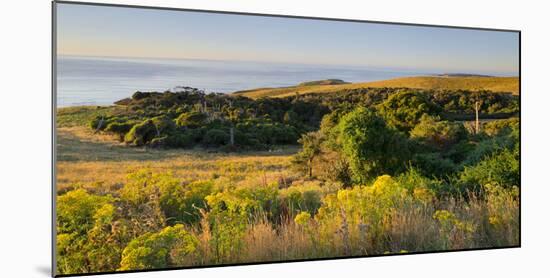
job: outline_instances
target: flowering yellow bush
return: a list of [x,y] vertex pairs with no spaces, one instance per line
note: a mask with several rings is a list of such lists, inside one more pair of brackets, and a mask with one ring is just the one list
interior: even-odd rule
[[517,236],[519,233],[519,188],[515,186],[508,189],[495,184],[485,184],[486,205],[489,217],[488,221],[490,225],[489,233],[495,244],[503,245],[506,244],[519,244],[519,237]]
[[444,248],[461,248],[465,241],[467,242],[471,240],[471,237],[475,231],[475,227],[473,223],[469,221],[463,221],[457,218],[455,214],[447,210],[438,210],[434,213],[433,218],[439,222],[440,226],[440,234],[444,240],[443,244]]
[[331,239],[335,233],[342,235],[342,240],[347,242],[335,242],[338,244],[353,246],[369,246],[364,249],[379,250],[384,243],[383,236],[385,231],[389,230],[391,223],[391,218],[399,207],[407,204],[413,201],[412,197],[408,194],[406,189],[401,187],[392,177],[385,175],[377,178],[371,186],[357,186],[350,189],[339,190],[336,194],[329,194],[323,200],[323,204],[315,218],[321,224],[321,236],[326,239],[323,241],[330,245],[334,244]]
[[310,213],[306,212],[301,212],[294,218],[294,222],[299,225],[302,226],[306,226],[311,219],[311,217]]
[[519,189],[515,186],[510,189],[506,189],[498,185],[490,184],[485,185],[485,189],[487,193],[487,201],[489,213],[489,221],[492,225],[497,226],[501,226],[510,223],[516,219],[518,215],[512,211],[506,208],[514,207],[518,206]]
[[198,244],[198,240],[186,231],[183,225],[176,225],[172,227],[167,227],[157,233],[147,233],[131,241],[122,253],[122,258],[119,270],[145,269],[162,268],[178,265],[177,261],[194,252]]

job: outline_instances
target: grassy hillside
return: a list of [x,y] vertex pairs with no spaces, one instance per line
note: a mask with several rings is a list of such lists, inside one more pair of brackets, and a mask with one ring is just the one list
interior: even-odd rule
[[322,82],[316,81],[311,86],[309,81],[296,86],[277,88],[262,88],[236,92],[234,93],[253,98],[268,97],[282,97],[294,95],[297,93],[301,94],[314,93],[328,93],[348,89],[352,89],[374,87],[378,88],[383,87],[403,87],[425,89],[443,89],[456,90],[460,89],[473,90],[483,89],[498,92],[511,92],[515,94],[519,94],[519,79],[516,77],[442,77],[421,76],[417,77],[406,77],[379,81],[341,84],[327,84]]

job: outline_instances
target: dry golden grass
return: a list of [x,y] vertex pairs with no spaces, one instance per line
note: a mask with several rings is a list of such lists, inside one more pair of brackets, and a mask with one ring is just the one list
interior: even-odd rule
[[287,171],[290,161],[290,156],[298,150],[296,148],[286,147],[274,152],[265,151],[234,153],[208,152],[204,150],[191,150],[173,149],[169,150],[133,147],[125,146],[109,135],[95,134],[83,127],[73,127],[69,128],[59,128],[57,134],[57,183],[58,189],[70,188],[77,184],[87,186],[94,184],[107,188],[115,186],[125,182],[128,173],[144,168],[148,168],[156,172],[171,172],[183,181],[204,180],[215,178],[226,178],[237,182],[245,180],[264,183],[276,181],[283,175],[288,175]]
[[379,81],[332,85],[295,86],[278,88],[262,88],[236,92],[234,93],[252,98],[269,97],[283,97],[292,96],[296,94],[319,93],[331,93],[348,89],[369,88],[379,88],[383,87],[398,88],[404,87],[422,89],[439,89],[456,90],[460,89],[467,90],[487,90],[497,92],[511,92],[515,94],[519,94],[519,79],[516,77],[451,77],[420,76],[416,77],[406,77]]

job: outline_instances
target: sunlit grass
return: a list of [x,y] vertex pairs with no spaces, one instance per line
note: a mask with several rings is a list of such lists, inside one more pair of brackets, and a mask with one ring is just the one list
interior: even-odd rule
[[236,92],[241,95],[253,98],[268,97],[281,97],[294,96],[297,92],[298,94],[317,93],[332,93],[348,89],[371,88],[382,88],[386,87],[393,88],[401,88],[434,89],[457,90],[487,90],[497,92],[510,92],[515,94],[519,94],[519,81],[517,77],[442,77],[420,76],[418,77],[405,77],[379,81],[332,85],[293,86],[280,88],[262,88]]
[[89,129],[74,127],[58,129],[57,180],[58,189],[65,189],[76,184],[101,184],[108,187],[123,183],[127,174],[142,168],[148,168],[158,172],[171,172],[177,177],[186,181],[226,177],[230,177],[239,181],[252,177],[255,180],[264,180],[271,181],[280,179],[281,175],[286,176],[290,175],[287,169],[290,164],[291,155],[297,151],[297,147],[279,147],[276,152],[263,151],[236,153],[210,152],[200,149],[191,150],[177,149],[158,149],[131,147],[123,145],[110,136],[93,134]]

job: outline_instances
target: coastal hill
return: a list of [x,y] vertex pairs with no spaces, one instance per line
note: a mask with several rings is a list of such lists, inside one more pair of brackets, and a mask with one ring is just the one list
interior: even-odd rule
[[285,97],[297,94],[318,93],[330,93],[347,89],[370,88],[368,87],[379,88],[385,87],[396,88],[407,87],[407,88],[430,89],[455,90],[487,90],[497,92],[510,92],[514,94],[519,94],[519,79],[516,77],[497,77],[473,75],[457,75],[445,74],[437,76],[423,76],[398,78],[386,80],[367,82],[349,83],[336,79],[331,79],[301,83],[295,86],[272,88],[259,88],[234,92],[234,94],[240,95],[252,98],[269,97]]

